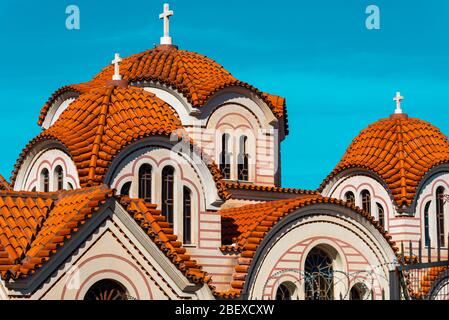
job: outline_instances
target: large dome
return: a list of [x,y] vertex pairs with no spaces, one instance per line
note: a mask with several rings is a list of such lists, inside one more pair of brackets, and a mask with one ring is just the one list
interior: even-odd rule
[[[159,45],[152,49],[124,58],[120,65],[120,72],[124,79],[132,85],[144,81],[165,85],[179,92],[196,108],[202,107],[215,93],[224,88],[233,86],[242,87],[252,91],[269,106],[277,118],[283,118],[286,122],[285,99],[281,97],[262,92],[250,85],[237,79],[221,65],[207,57],[191,51],[179,50],[176,46],[166,45]],[[105,68],[90,81],[85,83],[66,86],[55,92],[43,107],[38,122],[41,125],[52,103],[64,92],[73,91],[82,94],[98,86],[102,86],[106,80],[111,79],[114,72],[114,67],[110,65]]]
[[414,118],[410,118],[405,114],[397,114],[378,121],[370,125],[355,138],[347,150],[340,162],[322,184],[321,189],[325,187],[329,181],[345,170],[353,168],[362,168],[371,171],[379,176],[388,187],[398,207],[410,206],[416,195],[418,186],[425,174],[434,167],[444,163],[449,163],[449,142],[447,137],[437,128],[428,122]]

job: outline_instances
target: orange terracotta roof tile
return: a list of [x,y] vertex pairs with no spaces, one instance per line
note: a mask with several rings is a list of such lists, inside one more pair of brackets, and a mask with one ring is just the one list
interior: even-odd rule
[[12,189],[11,186],[7,180],[1,175],[0,176],[0,191],[3,190],[10,190]]
[[122,197],[120,202],[135,220],[149,236],[154,242],[187,278],[194,283],[209,283],[211,279],[209,275],[203,271],[201,266],[198,265],[197,261],[192,259],[188,253],[186,248],[184,248],[176,235],[174,235],[173,230],[159,210],[156,210],[156,205],[149,204],[140,199],[131,199],[127,197]]
[[78,97],[83,94],[87,93],[95,88],[103,87],[104,81],[90,81],[84,83],[76,84],[65,86],[55,91],[42,108],[38,120],[38,126],[42,125],[49,110],[52,104],[64,93],[71,92],[75,93]]
[[418,283],[420,284],[415,288],[409,278],[406,282],[408,288],[409,294],[415,299],[422,299],[428,296],[435,282],[441,274],[449,270],[449,266],[444,266],[440,267],[433,267],[427,270],[422,276]]
[[[86,222],[99,212],[101,207],[106,201],[115,196],[113,191],[103,185],[94,187],[54,193],[41,193],[0,191],[0,276],[5,280],[22,278],[32,275],[50,259]],[[164,216],[156,209],[156,205],[146,203],[142,200],[125,197],[118,197],[119,202],[181,272],[193,283],[210,283],[210,277],[195,260],[193,260],[174,234]]]
[[[285,99],[262,92],[250,85],[236,79],[218,63],[207,57],[196,53],[178,49],[174,46],[158,46],[152,49],[124,58],[120,66],[120,70],[124,80],[132,84],[141,81],[148,81],[169,86],[179,92],[196,108],[202,107],[215,93],[224,88],[235,86],[247,88],[252,91],[264,101],[270,107],[277,118],[284,119],[286,134],[288,130],[286,114]],[[44,120],[49,108],[59,95],[67,91],[72,91],[84,93],[85,87],[94,87],[98,84],[112,78],[114,66],[110,65],[103,69],[92,81],[85,84],[64,87],[54,93],[44,106],[39,117],[39,125]]]
[[273,186],[258,185],[256,184],[237,182],[226,182],[226,187],[229,189],[236,189],[256,191],[267,192],[281,193],[297,195],[311,195],[318,194],[318,191],[312,190],[299,189],[291,188],[284,188]]
[[[383,235],[396,254],[398,251],[392,238],[372,216],[355,206],[337,199],[323,197],[319,195],[311,195],[305,197],[268,202],[257,204],[249,205],[237,208],[227,209],[221,211],[222,221],[222,238],[227,247],[221,249],[228,251],[240,251],[241,253],[236,266],[230,290],[223,292],[215,291],[215,295],[226,298],[234,298],[240,295],[244,285],[244,280],[246,277],[253,258],[257,250],[263,239],[273,227],[286,216],[302,207],[318,203],[325,203],[348,207],[355,211],[372,223]],[[230,243],[234,243],[231,249]]]
[[0,273],[3,279],[17,279],[32,274],[53,256],[59,248],[89,219],[98,211],[100,207],[114,193],[103,186],[55,193],[4,192],[0,192],[0,221],[1,225],[0,234],[0,256],[4,258],[0,260]]
[[338,165],[324,181],[319,190],[322,191],[327,184],[335,177],[347,169],[360,168],[368,170],[380,177],[388,188],[398,208],[409,207],[414,200],[419,184],[427,172],[438,165],[449,162],[449,142],[447,138],[439,129],[427,122],[414,118],[410,118],[406,115],[394,115],[389,118],[380,120],[370,125],[355,138]]
[[[56,140],[60,142],[67,148],[77,167],[81,187],[87,187],[103,184],[104,178],[111,163],[121,150],[130,144],[145,137],[158,135],[167,136],[177,133],[179,137],[186,135],[178,116],[172,107],[152,94],[140,88],[129,86],[125,88],[104,85],[96,88],[82,95],[65,110],[54,124],[31,141],[22,152],[15,166],[12,177],[13,182],[20,167],[28,153],[34,145],[44,140]],[[220,170],[207,155],[202,154],[214,178],[220,196],[224,198],[229,197],[224,184]],[[200,149],[193,145],[193,141],[189,139],[192,146],[197,152],[201,153]]]

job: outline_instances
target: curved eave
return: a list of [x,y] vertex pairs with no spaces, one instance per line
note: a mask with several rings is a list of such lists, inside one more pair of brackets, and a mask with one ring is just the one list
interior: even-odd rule
[[363,164],[341,165],[337,166],[323,181],[318,189],[320,193],[335,179],[339,179],[344,176],[346,172],[350,172],[354,170],[366,171],[366,175],[372,177],[384,186],[398,210],[402,212],[409,212],[412,208],[417,199],[420,184],[429,172],[442,165],[449,164],[449,160],[443,159],[444,160],[437,161],[427,170],[422,172],[419,178],[419,181],[416,181],[416,186],[407,186],[415,190],[410,193],[406,186],[402,186],[394,190],[402,189],[400,193],[394,191],[391,187],[392,183],[390,183],[380,174],[367,165]]

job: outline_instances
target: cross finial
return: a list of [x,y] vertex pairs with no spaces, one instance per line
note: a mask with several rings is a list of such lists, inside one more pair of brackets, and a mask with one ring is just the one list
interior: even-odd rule
[[122,61],[118,52],[117,54],[116,52],[114,60],[113,59],[112,63],[114,66],[114,71],[113,80],[122,80],[122,75],[121,77],[120,72],[119,63],[123,62]]
[[396,107],[395,114],[402,114],[403,112],[401,106],[401,101],[404,100],[404,97],[400,95],[402,94],[399,92],[397,92],[395,98],[394,96],[393,101],[396,101]]
[[169,34],[170,28],[169,18],[174,15],[174,12],[169,8],[169,4],[165,2],[164,7],[164,12],[159,15],[159,18],[163,20],[164,22],[164,34],[161,38],[160,44],[163,45],[172,45],[172,39]]

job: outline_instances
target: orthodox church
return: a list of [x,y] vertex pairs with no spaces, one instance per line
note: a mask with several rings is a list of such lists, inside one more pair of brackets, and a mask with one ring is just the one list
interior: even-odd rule
[[[343,157],[317,190],[286,189],[281,186],[280,150],[282,141],[287,138],[289,126],[285,99],[258,89],[235,78],[219,64],[205,56],[178,48],[171,40],[168,20],[173,13],[166,4],[160,18],[164,20],[164,36],[155,48],[122,59],[117,53],[112,63],[86,83],[70,85],[57,89],[42,108],[37,122],[43,131],[28,143],[19,156],[9,182],[0,176],[0,299],[112,300],[139,299],[171,299],[188,300],[213,299],[390,299],[390,274],[404,257],[399,244],[405,241],[415,248],[427,248],[430,256],[448,254],[434,249],[448,247],[449,215],[449,142],[447,137],[429,122],[407,116],[402,110],[400,93],[395,99],[398,106],[395,113],[370,125],[355,138]],[[417,287],[418,294],[424,294],[433,288],[430,280]]]

